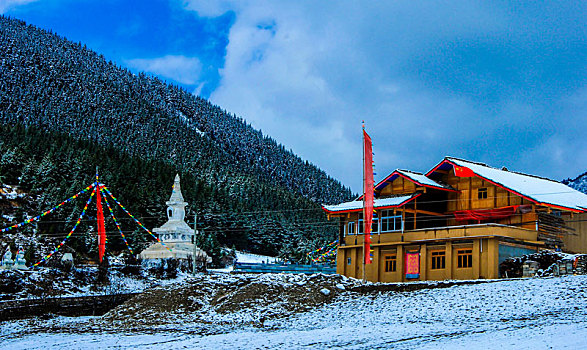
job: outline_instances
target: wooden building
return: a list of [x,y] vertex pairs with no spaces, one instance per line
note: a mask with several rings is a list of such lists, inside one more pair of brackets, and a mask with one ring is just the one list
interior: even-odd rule
[[[371,281],[391,282],[424,280],[499,278],[499,263],[507,258],[535,252],[544,249],[560,249],[566,251],[587,253],[586,224],[574,219],[587,213],[587,196],[561,183],[549,179],[491,167],[487,165],[456,158],[447,157],[425,174],[398,169],[374,186],[374,209],[371,251],[373,263],[365,265],[365,278]],[[337,272],[350,277],[363,278],[363,202],[360,196],[356,201],[322,206],[330,218],[339,218],[339,247],[337,257]]]

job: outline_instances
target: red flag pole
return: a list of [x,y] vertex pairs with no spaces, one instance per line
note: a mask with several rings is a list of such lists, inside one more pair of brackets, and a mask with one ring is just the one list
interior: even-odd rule
[[[365,193],[365,125],[363,120],[362,125],[362,137],[363,145],[362,149],[363,159],[363,211],[363,218],[365,219],[365,203],[366,198]],[[363,284],[366,280],[366,272],[365,274],[366,266],[365,262],[366,256],[366,250],[365,252],[366,244],[366,234],[364,229],[364,236],[363,251],[364,255],[362,265],[362,276]],[[363,219],[363,223],[366,221],[364,220]],[[357,230],[358,232],[358,227]]]
[[374,196],[373,189],[374,185],[373,172],[373,163],[372,142],[370,137],[366,132],[363,125],[363,203],[363,212],[364,234],[364,248],[363,271],[363,280],[366,281],[365,264],[372,264],[371,255],[371,230],[373,214]]
[[102,205],[101,204],[101,187],[99,182],[98,173],[98,168],[96,168],[96,181],[97,203],[97,220],[98,236],[99,256],[99,260],[101,264],[105,251],[106,236],[105,231],[105,225]]

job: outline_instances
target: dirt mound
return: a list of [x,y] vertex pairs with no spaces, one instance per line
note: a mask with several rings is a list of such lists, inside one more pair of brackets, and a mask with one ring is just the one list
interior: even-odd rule
[[486,280],[464,281],[427,281],[403,283],[372,283],[337,275],[317,275],[276,274],[250,275],[240,274],[238,275],[200,275],[184,280],[181,285],[162,287],[149,290],[110,311],[99,320],[104,326],[128,328],[135,330],[149,330],[153,328],[166,328],[191,332],[210,333],[243,326],[263,326],[266,321],[279,319],[310,310],[331,302],[338,297],[352,298],[358,295],[377,295],[381,293],[403,293],[424,289],[447,288],[460,285],[486,283]]
[[152,289],[128,301],[124,304],[112,310],[102,318],[106,322],[120,326],[136,327],[139,323],[143,326],[151,326],[162,325],[171,321],[175,323],[191,322],[221,324],[244,324],[259,325],[269,318],[285,317],[294,313],[305,311],[328,302],[341,293],[356,286],[360,282],[337,275],[293,275],[289,274],[273,275],[201,275],[187,280],[179,286]]

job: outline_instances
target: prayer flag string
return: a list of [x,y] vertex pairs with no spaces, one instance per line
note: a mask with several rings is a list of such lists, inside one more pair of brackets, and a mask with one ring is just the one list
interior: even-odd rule
[[163,243],[155,234],[154,234],[148,229],[137,219],[118,201],[104,184],[100,184],[100,187],[120,206],[122,210],[134,220],[137,224],[139,226],[142,228],[153,237],[167,249],[171,252],[173,250]]
[[326,245],[308,253],[306,254],[309,255],[310,255],[318,252],[322,250],[327,249],[332,246],[335,245],[337,245],[337,241],[334,241]]
[[108,201],[106,195],[104,195],[103,198],[107,206],[111,216],[116,226],[126,245],[131,254],[134,254],[131,248],[128,243],[126,238],[114,214],[113,210]]
[[71,197],[65,200],[59,204],[52,208],[35,217],[28,219],[25,221],[5,228],[0,230],[0,234],[1,233],[7,232],[13,229],[18,228],[33,222],[38,221],[42,217],[46,216],[65,204],[75,199],[95,186],[95,184],[92,184],[77,193]]
[[[326,258],[333,257],[331,256],[336,255],[336,253],[338,246],[337,241],[334,241],[326,245],[308,253],[307,254],[308,257],[314,262],[321,262],[326,260]],[[311,257],[315,254],[320,252],[322,251],[326,251],[315,258]]]
[[62,241],[52,252],[33,265],[33,266],[37,266],[42,263],[51,258],[65,243],[71,236],[74,232],[84,216],[93,197],[96,193],[97,189],[94,189],[91,194],[84,207],[73,228],[72,229]]

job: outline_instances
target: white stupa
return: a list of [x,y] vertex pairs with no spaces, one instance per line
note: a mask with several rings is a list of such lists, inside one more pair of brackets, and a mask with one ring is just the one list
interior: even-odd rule
[[[186,259],[194,254],[194,240],[195,234],[194,230],[189,227],[185,221],[185,208],[188,203],[184,201],[181,191],[180,179],[179,175],[176,175],[170,200],[165,203],[168,205],[167,212],[168,220],[165,224],[158,228],[152,230],[166,246],[158,242],[153,244],[139,254],[139,257],[144,260],[149,259],[164,259],[169,258]],[[196,248],[196,257],[204,257],[208,261],[206,253],[198,248]]]
[[166,243],[171,242],[193,242],[194,232],[187,224],[185,221],[185,208],[188,203],[184,201],[181,191],[180,179],[179,175],[176,175],[174,182],[172,193],[170,199],[165,203],[168,207],[167,211],[168,221],[162,226],[153,230],[154,233],[158,234],[159,238]]

